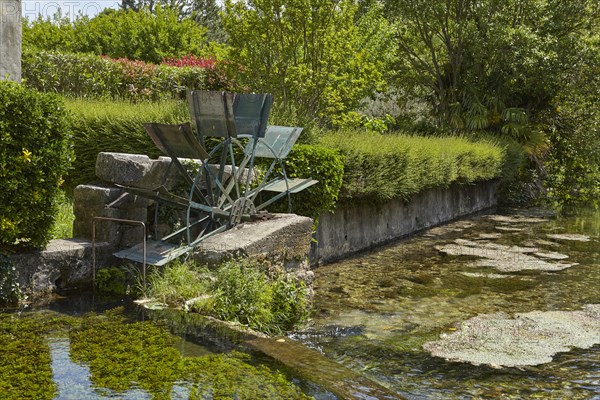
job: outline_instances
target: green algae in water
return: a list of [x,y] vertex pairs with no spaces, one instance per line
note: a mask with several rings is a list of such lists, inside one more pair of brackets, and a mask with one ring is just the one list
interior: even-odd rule
[[29,315],[22,318],[14,314],[0,314],[0,374],[0,392],[3,399],[53,399],[58,392],[52,378],[51,357],[43,336],[51,332],[59,333],[72,326],[74,319],[67,317],[58,317],[52,314],[41,313],[43,314]]
[[[179,340],[165,328],[150,321],[130,322],[119,308],[99,315],[91,313],[81,317],[70,317],[51,312],[16,314],[0,314],[0,356],[3,362],[0,366],[0,391],[2,399],[38,399],[69,398],[86,399],[109,398],[132,399],[142,398],[165,399],[177,398],[196,399],[230,398],[245,399],[265,398],[276,399],[304,399],[309,398],[282,373],[239,352],[212,354],[196,357],[183,356],[174,346]],[[52,377],[61,377],[66,381],[55,382]]]
[[[470,224],[458,230],[436,228],[436,234],[429,233],[333,264],[322,266],[315,270],[315,291],[314,306],[319,312],[313,316],[314,330],[301,338],[303,342],[320,349],[326,355],[346,366],[363,373],[402,394],[426,398],[525,398],[586,399],[600,397],[600,346],[556,355],[553,362],[536,367],[495,369],[490,367],[448,362],[431,356],[421,348],[424,343],[438,339],[440,334],[454,332],[459,323],[477,315],[502,311],[510,314],[540,310],[578,310],[585,304],[600,304],[600,213],[581,217],[532,222],[523,231],[498,233],[494,228],[498,223],[485,217],[469,218]],[[474,266],[471,258],[460,256],[445,256],[437,252],[434,246],[452,242],[457,239],[488,240],[507,246],[528,246],[531,242],[543,252],[558,252],[569,256],[568,262],[580,263],[568,269],[554,272],[530,271],[500,274],[494,268]],[[546,233],[570,233],[590,236],[590,242],[549,242]],[[331,335],[332,327],[349,334]]]

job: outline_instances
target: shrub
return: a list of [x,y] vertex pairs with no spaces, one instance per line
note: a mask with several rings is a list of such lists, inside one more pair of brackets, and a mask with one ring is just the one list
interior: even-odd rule
[[504,159],[504,151],[502,147],[489,140],[474,142],[462,137],[448,137],[432,138],[403,135],[383,135],[366,131],[339,131],[330,133],[320,138],[320,143],[328,148],[339,149],[345,157],[345,165],[343,183],[340,196],[344,201],[353,200],[360,200],[380,202],[395,198],[408,200],[410,196],[430,187],[447,186],[453,183],[468,183],[495,178],[500,175]]
[[70,146],[70,124],[67,111],[62,100],[56,95],[39,93],[12,82],[0,82],[0,180],[2,187],[0,194],[0,247],[16,248],[43,247],[50,239],[56,211],[57,196],[63,175],[67,172],[72,160],[72,150]]
[[173,98],[185,98],[186,89],[195,89],[218,90],[225,89],[228,81],[226,76],[219,70],[212,68],[207,74],[207,69],[196,67],[175,67],[167,65],[157,65],[125,59],[114,59],[87,54],[82,54],[51,52],[34,52],[26,50],[23,53],[23,77],[27,86],[46,92],[56,92],[74,97],[119,99],[136,101],[147,100],[157,100]]
[[[333,210],[336,204],[342,183],[342,179],[344,172],[344,165],[343,158],[337,150],[317,145],[306,145],[296,144],[284,162],[284,164],[288,178],[311,178],[319,181],[319,183],[291,196],[292,212],[301,215],[317,218],[320,213]],[[287,198],[285,196],[272,210],[287,213]]]

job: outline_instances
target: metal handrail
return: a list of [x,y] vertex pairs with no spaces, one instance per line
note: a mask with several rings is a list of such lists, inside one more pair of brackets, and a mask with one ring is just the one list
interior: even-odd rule
[[92,275],[93,285],[95,289],[96,267],[96,248],[95,244],[96,240],[96,222],[99,220],[103,220],[137,225],[141,225],[143,229],[143,286],[145,291],[146,285],[146,224],[142,221],[122,219],[118,218],[105,217],[95,216],[92,221]]

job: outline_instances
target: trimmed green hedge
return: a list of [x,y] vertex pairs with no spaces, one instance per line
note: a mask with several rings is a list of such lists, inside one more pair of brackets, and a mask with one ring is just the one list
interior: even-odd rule
[[222,90],[227,88],[229,84],[225,74],[217,68],[179,67],[152,64],[124,59],[116,60],[90,54],[81,54],[24,50],[22,58],[22,74],[26,85],[39,91],[60,93],[73,97],[117,99],[134,101],[185,98],[186,89]]
[[72,160],[72,150],[70,146],[70,124],[68,114],[60,97],[56,95],[39,93],[12,82],[0,81],[0,249],[42,247],[50,240],[56,208],[56,199],[63,175],[67,172]]
[[145,154],[153,158],[162,155],[153,143],[141,124],[148,122],[168,123],[173,124],[189,121],[189,114],[185,102],[172,100],[153,103],[147,102],[136,104],[125,102],[117,102],[93,100],[72,100],[66,99],[66,106],[73,115],[73,141],[76,157],[74,164],[75,173],[68,176],[67,184],[71,187],[96,181],[95,168],[96,159],[99,152],[116,152],[138,154]]
[[490,140],[471,141],[463,137],[424,137],[404,135],[385,135],[364,131],[339,131],[327,134],[319,139],[320,143],[329,148],[339,149],[345,157],[345,165],[344,176],[340,199],[346,201],[350,200],[354,201],[359,200],[382,202],[394,198],[401,198],[407,200],[413,195],[427,188],[445,186],[455,183],[467,183],[499,177],[503,166],[505,153],[502,147]]
[[[343,201],[360,201],[381,202],[394,198],[407,199],[426,188],[498,178],[508,173],[505,147],[490,139],[469,139],[462,137],[444,137],[438,138],[403,135],[385,135],[363,131],[337,131],[327,133],[320,137],[317,145],[296,145],[285,161],[286,169],[289,177],[311,177],[320,183],[292,197],[293,211],[300,214],[315,217],[321,212],[334,209],[338,198]],[[145,122],[182,123],[190,119],[185,102],[171,100],[158,103],[142,103],[114,102],[83,100],[67,100],[67,106],[74,115],[74,145],[77,157],[75,164],[76,174],[69,177],[69,184],[73,185],[95,181],[95,162],[98,152],[105,151],[146,154],[154,158],[160,155],[141,125]],[[287,211],[287,201],[280,201],[278,211]]]

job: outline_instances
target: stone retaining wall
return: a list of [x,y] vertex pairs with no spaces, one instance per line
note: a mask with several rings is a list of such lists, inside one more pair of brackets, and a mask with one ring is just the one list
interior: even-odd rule
[[381,205],[363,204],[341,207],[330,213],[326,213],[320,216],[316,236],[317,243],[313,247],[311,253],[311,264],[330,262],[415,233],[424,229],[447,222],[460,217],[495,207],[497,203],[496,195],[497,181],[486,181],[470,185],[453,185],[448,188],[432,188],[413,196],[409,202],[396,199]]

